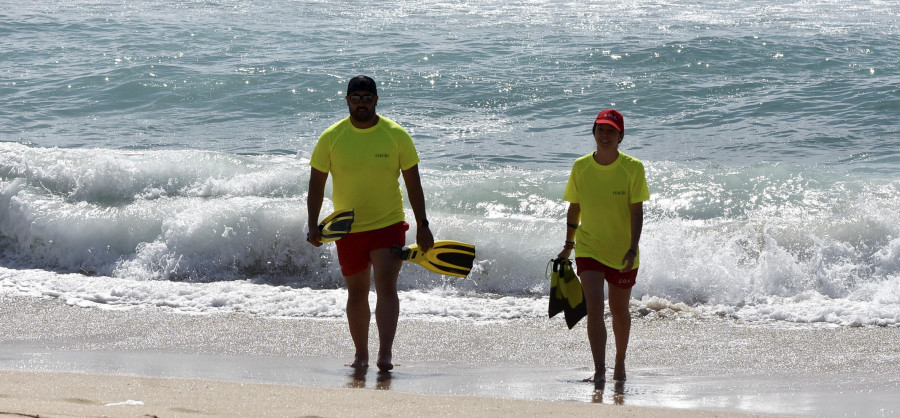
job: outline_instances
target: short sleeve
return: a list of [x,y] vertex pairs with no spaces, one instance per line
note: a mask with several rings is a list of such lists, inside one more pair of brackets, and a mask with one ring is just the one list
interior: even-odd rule
[[631,196],[631,203],[636,203],[646,201],[650,199],[650,195],[648,186],[646,180],[645,172],[643,164],[639,164],[634,176],[632,183]]
[[309,163],[311,167],[321,172],[328,173],[331,167],[331,149],[330,142],[326,136],[327,135],[322,135],[316,145],[313,152]]
[[573,166],[565,189],[564,194],[563,200],[572,203],[577,204],[579,203],[577,186],[575,178],[576,178],[575,166]]
[[406,170],[414,166],[420,162],[415,146],[409,134],[404,131],[399,140],[400,166],[401,170]]

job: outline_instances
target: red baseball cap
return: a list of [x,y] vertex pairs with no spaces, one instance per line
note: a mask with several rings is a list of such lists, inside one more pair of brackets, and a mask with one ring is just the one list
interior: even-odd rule
[[617,111],[612,109],[608,109],[600,112],[595,120],[594,124],[607,124],[611,125],[616,128],[620,132],[624,132],[624,119],[622,115]]

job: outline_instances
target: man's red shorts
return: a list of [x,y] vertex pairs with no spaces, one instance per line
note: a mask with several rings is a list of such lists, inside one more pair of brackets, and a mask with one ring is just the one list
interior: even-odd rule
[[404,246],[406,238],[405,233],[409,228],[409,224],[405,222],[401,222],[379,229],[349,234],[336,241],[338,256],[343,277],[350,276],[366,269],[371,262],[369,254],[373,250],[398,246]]
[[576,257],[575,260],[579,275],[584,271],[598,271],[605,274],[606,281],[610,284],[624,289],[628,289],[634,286],[636,282],[636,278],[638,269],[634,269],[630,271],[623,273],[617,269],[607,266],[592,258],[588,257]]

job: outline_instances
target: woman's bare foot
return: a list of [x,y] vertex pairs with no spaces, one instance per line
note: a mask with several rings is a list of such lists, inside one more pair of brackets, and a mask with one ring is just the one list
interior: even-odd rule
[[389,371],[393,369],[393,365],[391,361],[393,356],[390,354],[385,355],[380,353],[378,360],[376,364],[379,370],[383,372]]
[[369,366],[368,363],[368,357],[366,356],[361,356],[357,355],[355,358],[353,363],[347,364],[346,365],[346,366],[359,369],[360,368],[366,368]]

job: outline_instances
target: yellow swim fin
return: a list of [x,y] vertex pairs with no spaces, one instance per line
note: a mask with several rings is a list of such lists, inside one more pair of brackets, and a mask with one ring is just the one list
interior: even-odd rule
[[459,277],[467,277],[473,266],[475,255],[475,245],[449,240],[436,240],[433,248],[425,252],[420,251],[417,244],[404,247],[393,247],[391,251],[402,260],[415,263],[433,272]]
[[321,242],[324,243],[336,241],[349,233],[355,216],[354,209],[348,210],[339,210],[326,217],[318,226],[321,232]]
[[552,264],[551,284],[548,313],[551,318],[560,312],[564,312],[565,320],[569,329],[573,328],[581,318],[585,317],[587,313],[585,300],[581,283],[572,268],[571,261],[559,258],[550,261]]

